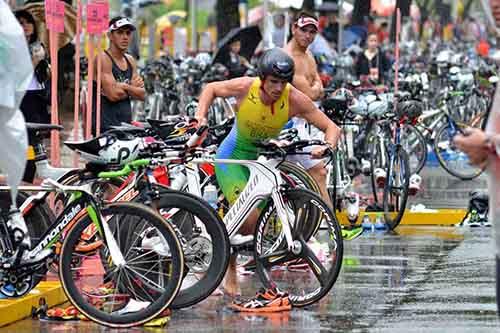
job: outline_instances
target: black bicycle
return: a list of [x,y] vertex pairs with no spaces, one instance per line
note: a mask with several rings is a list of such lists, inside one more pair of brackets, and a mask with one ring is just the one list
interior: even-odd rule
[[[26,200],[26,206],[30,206],[33,213],[42,205],[50,192],[66,192],[72,195],[64,210],[29,250],[22,252],[15,242],[5,214],[0,214],[0,293],[7,297],[19,297],[25,295],[36,286],[54,260],[59,260],[59,273],[62,286],[70,302],[86,317],[100,324],[112,327],[129,327],[139,325],[156,317],[170,305],[180,288],[184,271],[184,260],[181,246],[174,230],[159,214],[146,206],[135,203],[121,203],[101,204],[89,191],[89,185],[77,186],[66,186],[49,179],[40,186],[20,186],[19,190],[25,192],[39,192]],[[1,186],[0,191],[9,192],[9,186]],[[133,230],[132,234],[123,233],[122,230]],[[88,230],[98,230],[94,234]]]

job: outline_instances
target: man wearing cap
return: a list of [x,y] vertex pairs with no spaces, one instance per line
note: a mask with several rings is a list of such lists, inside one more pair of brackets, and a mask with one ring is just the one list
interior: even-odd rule
[[[306,95],[316,103],[323,97],[323,86],[317,68],[315,60],[309,48],[315,39],[319,28],[319,23],[317,17],[301,11],[292,27],[292,38],[286,46],[285,51],[293,58],[296,69],[292,84],[296,88]],[[288,160],[302,165],[317,183],[321,192],[322,198],[332,207],[332,203],[327,190],[326,177],[327,173],[324,162],[318,159],[312,159],[304,155],[294,155],[287,157]],[[314,127],[310,128],[310,125],[303,119],[294,117],[288,125],[297,129],[300,138],[306,140],[321,134]],[[351,240],[360,236],[363,230],[362,228],[344,228],[342,232],[344,239]]]
[[316,63],[313,56],[308,50],[309,45],[313,42],[317,34],[319,25],[318,20],[315,16],[302,12],[299,15],[292,28],[292,38],[284,48],[287,53],[294,59],[296,71],[293,81],[293,85],[314,101],[318,101],[323,94],[323,87],[316,67]]
[[[143,101],[145,97],[144,83],[142,79],[137,73],[137,68],[135,60],[132,56],[126,53],[132,38],[132,32],[136,29],[131,20],[124,17],[115,17],[109,21],[108,37],[110,42],[110,48],[100,55],[102,63],[102,95],[101,104],[102,108],[101,115],[101,132],[107,131],[110,127],[132,122],[132,114],[131,99],[135,99]],[[94,96],[96,96],[96,85],[94,81]]]
[[[302,12],[298,16],[292,28],[292,38],[284,48],[285,52],[293,58],[296,70],[293,80],[292,85],[307,96],[313,101],[317,102],[323,96],[323,87],[317,69],[316,63],[312,54],[308,49],[310,45],[314,40],[318,31],[319,24],[318,20],[315,16]],[[330,200],[326,190],[326,172],[324,164],[321,160],[314,160],[301,155],[289,157],[289,159],[302,165],[316,181],[321,189],[323,198],[329,202]],[[302,119],[294,118],[291,125],[298,129],[300,138],[305,140],[309,139],[309,124]]]

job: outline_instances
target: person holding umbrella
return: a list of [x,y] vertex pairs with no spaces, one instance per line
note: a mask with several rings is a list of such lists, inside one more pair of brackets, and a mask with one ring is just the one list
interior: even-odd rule
[[230,43],[229,48],[227,63],[225,64],[229,71],[229,79],[240,77],[244,76],[245,72],[252,67],[247,59],[240,54],[241,48],[241,42],[239,39],[235,39]]
[[253,69],[249,61],[253,56],[256,49],[262,39],[262,35],[258,26],[247,26],[249,27],[238,28],[234,28],[223,37],[218,43],[218,48],[212,60],[212,64],[219,63],[225,66],[230,72],[229,77],[230,79],[243,76],[248,69]]

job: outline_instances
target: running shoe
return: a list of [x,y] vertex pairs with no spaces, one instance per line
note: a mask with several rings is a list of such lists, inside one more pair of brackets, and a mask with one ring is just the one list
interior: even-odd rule
[[269,312],[276,312],[287,311],[291,310],[292,306],[287,293],[281,292],[276,288],[266,290],[262,289],[257,293],[255,297],[247,300],[239,301],[234,301],[230,307],[234,310],[238,312],[252,312],[256,313]]
[[483,220],[483,224],[481,224],[485,227],[491,227],[492,225],[490,219],[487,218]]
[[70,307],[62,308],[58,308],[58,307],[47,310],[46,315],[46,316],[42,318],[40,319],[44,319],[54,321],[80,320],[79,315],[80,315],[77,309],[73,306],[68,306]]
[[347,240],[348,241],[353,240],[361,236],[363,232],[363,227],[361,226],[356,226],[358,227],[346,228],[347,227],[342,228],[342,236],[343,240]]

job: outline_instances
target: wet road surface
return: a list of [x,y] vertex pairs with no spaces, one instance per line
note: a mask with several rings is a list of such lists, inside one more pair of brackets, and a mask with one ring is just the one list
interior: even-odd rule
[[[221,297],[213,296],[197,306],[174,312],[170,321],[165,328],[135,328],[126,332],[300,332],[491,332],[500,331],[500,323],[496,314],[493,249],[489,228],[424,227],[401,226],[394,235],[386,232],[366,232],[362,237],[350,242],[345,242],[344,262],[340,277],[329,295],[318,304],[304,309],[296,309],[290,312],[264,315],[234,313],[226,307],[229,301]],[[44,322],[28,319],[0,329],[1,332],[101,332],[109,330],[87,322]],[[256,276],[241,276],[244,293],[251,296],[259,286]]]

